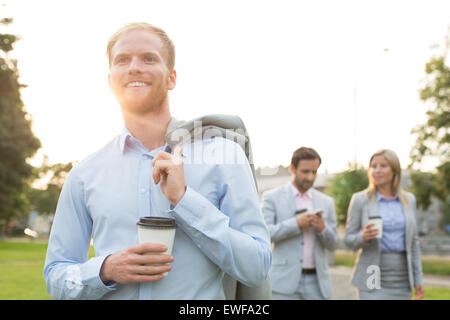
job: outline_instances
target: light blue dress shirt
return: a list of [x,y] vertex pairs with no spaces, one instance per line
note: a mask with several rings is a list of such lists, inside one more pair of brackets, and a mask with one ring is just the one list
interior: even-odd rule
[[[54,299],[225,299],[222,283],[224,271],[248,286],[258,286],[266,280],[271,263],[270,235],[262,216],[252,173],[244,153],[238,144],[220,137],[186,144],[182,147],[186,192],[176,207],[172,207],[152,177],[152,160],[163,147],[149,151],[125,129],[122,133],[101,149],[76,165],[68,176],[60,196],[50,236],[44,270],[44,275],[48,291]],[[138,243],[137,222],[143,216],[160,216],[176,218],[177,227],[172,254],[174,258],[171,271],[160,281],[151,283],[119,284],[114,282],[110,285],[104,285],[99,276],[100,269],[105,258],[109,255]],[[87,259],[92,235],[95,257]]]
[[399,200],[398,195],[391,199],[386,198],[377,192],[379,214],[381,217],[383,226],[382,237],[380,243],[381,252],[401,252],[406,251],[405,245],[406,223],[405,214],[401,203]]

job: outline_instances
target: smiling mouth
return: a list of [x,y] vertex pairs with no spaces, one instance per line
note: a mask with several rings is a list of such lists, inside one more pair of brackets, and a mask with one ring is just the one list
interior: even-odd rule
[[150,85],[150,83],[145,82],[133,81],[135,82],[131,82],[126,85],[127,88],[132,87],[145,87]]

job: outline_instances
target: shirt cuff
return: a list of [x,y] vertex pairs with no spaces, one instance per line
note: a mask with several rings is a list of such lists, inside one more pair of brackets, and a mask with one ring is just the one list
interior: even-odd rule
[[[192,230],[200,231],[203,233],[210,231],[211,226],[217,226],[217,224],[222,222],[227,225],[230,223],[222,221],[223,219],[227,220],[230,218],[221,212],[206,198],[192,188],[187,187],[183,197],[175,207],[170,206],[169,215],[172,215],[176,219],[177,223],[185,229],[185,231]],[[192,233],[188,232],[192,237],[198,235],[196,232]]]
[[[198,214],[198,218],[200,218],[205,209],[202,199],[199,198],[200,195],[190,188],[186,187],[185,193],[181,199],[174,208],[174,206],[171,203],[169,207],[169,212],[173,214],[179,213],[187,210],[194,215],[194,220]],[[182,217],[187,218],[187,215]],[[192,222],[192,220],[186,222]]]
[[97,294],[102,295],[114,290],[118,283],[111,281],[106,286],[103,282],[100,277],[100,271],[104,261],[109,255],[102,255],[104,256],[94,257],[90,259],[85,263],[80,266],[83,277],[82,282],[92,288],[96,288]]

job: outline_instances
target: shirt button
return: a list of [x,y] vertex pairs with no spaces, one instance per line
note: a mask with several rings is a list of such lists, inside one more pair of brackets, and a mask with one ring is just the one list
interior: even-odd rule
[[142,194],[146,193],[146,189],[145,188],[141,188],[140,190],[141,194]]

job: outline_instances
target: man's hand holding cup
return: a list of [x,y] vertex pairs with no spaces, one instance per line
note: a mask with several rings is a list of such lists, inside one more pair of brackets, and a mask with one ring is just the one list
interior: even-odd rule
[[[132,246],[115,253],[109,256],[105,259],[100,272],[100,278],[105,284],[111,281],[123,284],[141,282],[153,282],[158,281],[164,278],[164,273],[168,272],[173,268],[168,263],[173,262],[174,258],[171,254],[162,254],[167,251],[167,246],[157,243],[144,243]],[[147,253],[154,253],[152,254],[145,254]]]

